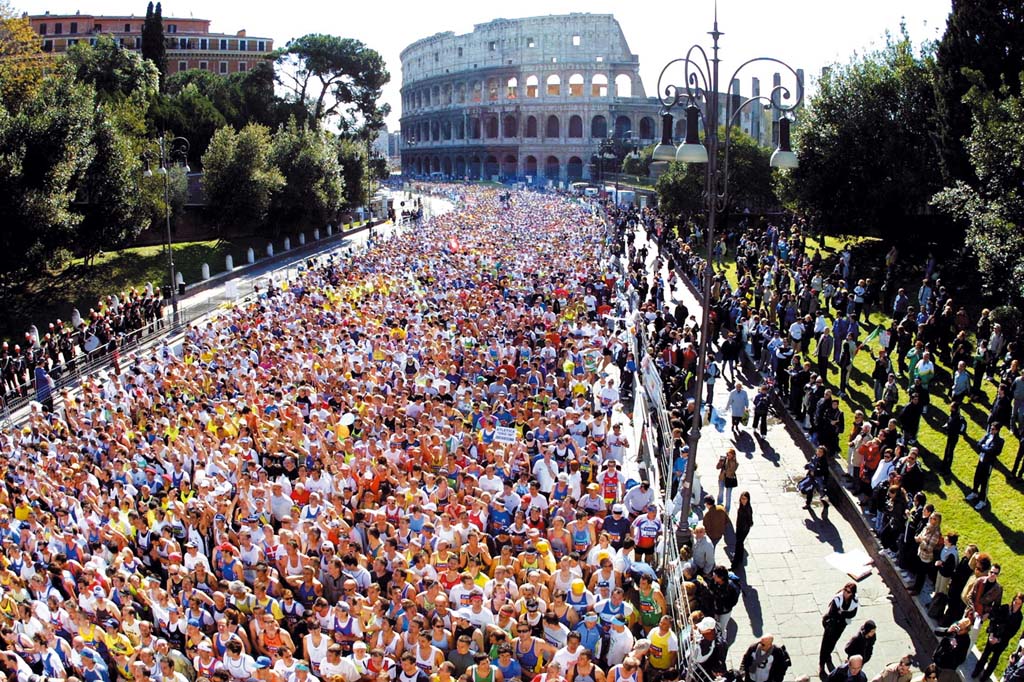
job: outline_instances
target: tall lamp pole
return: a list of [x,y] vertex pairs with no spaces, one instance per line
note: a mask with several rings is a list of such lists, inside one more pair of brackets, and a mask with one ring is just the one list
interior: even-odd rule
[[[158,141],[159,147],[159,164],[157,172],[163,176],[168,267],[170,279],[170,290],[172,309],[172,326],[178,323],[179,315],[176,275],[173,257],[173,248],[171,226],[171,214],[169,200],[169,170],[170,166],[180,160],[186,173],[190,171],[187,161],[187,156],[190,146],[189,141],[183,137],[174,137],[168,140],[161,136]],[[153,171],[148,166],[143,175],[148,178],[153,176]]]
[[[723,33],[718,30],[716,6],[713,29],[709,34],[712,38],[711,56],[698,44],[691,46],[684,55],[667,63],[659,76],[658,91],[664,107],[662,140],[653,153],[653,161],[675,161],[707,164],[703,197],[707,220],[705,267],[703,274],[702,313],[696,369],[694,399],[697,405],[692,419],[688,457],[681,493],[683,499],[677,537],[681,543],[690,543],[689,518],[701,421],[704,375],[709,347],[709,321],[713,276],[712,251],[718,214],[725,210],[728,201],[729,161],[732,128],[744,108],[754,103],[781,112],[779,131],[779,146],[771,156],[770,166],[790,170],[798,165],[797,157],[790,148],[788,114],[799,106],[803,97],[803,85],[795,69],[780,60],[770,57],[760,57],[744,61],[725,83],[733,83],[742,69],[753,63],[770,62],[780,65],[791,73],[796,84],[793,104],[784,104],[794,93],[783,85],[775,86],[768,96],[754,96],[746,99],[733,109],[731,96],[726,99],[722,168],[719,168],[719,115],[720,111],[719,40]],[[686,138],[676,149],[672,142],[672,110],[676,107],[684,107],[686,118]],[[669,82],[666,73],[675,63],[684,66],[684,84],[678,85]],[[699,140],[699,124],[704,121],[704,144]]]

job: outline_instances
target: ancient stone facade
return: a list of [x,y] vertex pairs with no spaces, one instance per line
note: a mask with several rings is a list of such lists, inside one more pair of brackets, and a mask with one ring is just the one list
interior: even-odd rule
[[411,176],[437,173],[456,178],[523,178],[573,180],[590,177],[592,160],[602,139],[609,137],[627,138],[637,145],[647,145],[660,139],[659,101],[647,97],[639,75],[639,57],[631,52],[619,24],[612,15],[575,13],[568,15],[496,20],[475,26],[472,33],[462,35],[446,32],[411,43],[402,53],[402,170]]

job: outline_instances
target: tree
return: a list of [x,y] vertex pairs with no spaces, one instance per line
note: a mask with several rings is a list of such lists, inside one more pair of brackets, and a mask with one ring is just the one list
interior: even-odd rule
[[968,92],[967,101],[975,113],[972,132],[966,142],[966,148],[977,183],[973,186],[962,179],[935,196],[936,205],[956,218],[967,222],[966,242],[978,259],[979,269],[990,292],[1019,305],[1024,301],[1024,178],[1024,88],[1020,85],[1012,95],[1006,85],[998,92],[987,89],[983,74],[975,72],[971,75],[977,85]]
[[342,138],[338,139],[336,146],[337,157],[341,170],[344,189],[344,204],[348,206],[357,206],[365,203],[365,180],[367,169],[367,164],[364,159],[366,153],[365,145],[355,141]]
[[160,76],[161,85],[163,84],[167,71],[166,46],[163,27],[161,2],[157,2],[155,8],[152,2],[149,2],[141,36],[142,40],[141,50],[143,58],[151,61],[156,66]]
[[53,74],[42,83],[36,95],[15,112],[9,112],[0,106],[0,220],[0,276],[26,272],[57,262],[64,249],[75,241],[75,230],[83,217],[72,208],[81,179],[95,156],[92,135],[95,93],[91,87]]
[[888,37],[884,49],[853,59],[849,64],[832,67],[819,82],[819,89],[798,120],[794,137],[801,165],[782,177],[782,191],[788,205],[826,227],[874,233],[884,228],[900,225],[905,217],[927,212],[930,198],[941,187],[937,152],[930,135],[934,109],[934,96],[929,54],[915,55],[910,39],[905,32],[897,42]]
[[42,77],[44,64],[41,39],[32,28],[27,18],[17,17],[7,0],[0,0],[0,103],[10,111],[15,111],[32,98]]
[[191,85],[211,102],[227,123],[238,130],[250,123],[259,123],[275,129],[287,122],[293,115],[304,121],[306,116],[305,108],[286,101],[276,95],[273,66],[269,61],[257,62],[252,69],[226,76],[219,76],[207,70],[195,69],[178,72],[168,77],[165,88],[167,95],[178,95]]
[[171,133],[188,138],[191,144],[190,154],[195,160],[202,159],[215,132],[228,123],[210,99],[201,93],[195,84],[190,83],[174,95],[163,93],[155,97],[150,108],[149,122],[151,133]]
[[213,136],[208,149],[202,158],[205,171],[204,182],[209,211],[220,229],[238,229],[259,230],[264,228],[273,197],[285,185],[285,179],[271,159],[272,145],[271,134],[267,127],[250,123],[237,132],[226,126],[218,130]]
[[289,43],[275,53],[278,82],[289,91],[291,99],[304,105],[308,112],[308,124],[319,125],[329,118],[340,117],[339,125],[347,133],[362,127],[367,129],[367,134],[376,126],[382,125],[389,108],[376,106],[383,87],[391,78],[380,55],[358,40],[322,34],[308,34]]
[[996,93],[1004,82],[1015,93],[1024,67],[1024,9],[1019,0],[953,0],[945,32],[936,49],[934,84],[936,104],[936,129],[944,179],[948,185],[962,179],[973,185],[977,181],[963,140],[971,133],[972,123],[971,111],[963,100],[972,85],[968,72],[979,74],[988,90]]
[[92,145],[95,153],[83,180],[74,209],[83,217],[75,229],[75,250],[88,261],[101,251],[125,246],[149,224],[150,212],[143,193],[139,191],[142,174],[142,162],[129,137],[119,130],[101,106],[95,110]]
[[340,208],[344,191],[341,170],[331,137],[328,133],[316,129],[300,128],[293,119],[274,134],[271,151],[271,161],[281,172],[285,180],[285,186],[274,195],[271,202],[269,223],[276,233],[290,228],[322,225],[332,218]]
[[[726,220],[730,213],[747,209],[762,211],[777,205],[777,199],[774,192],[769,150],[758,145],[757,141],[735,127],[730,133],[731,138],[728,166],[728,198],[725,213]],[[672,162],[667,170],[658,180],[656,186],[659,199],[659,208],[677,224],[705,212],[705,191],[707,172],[707,164],[688,164],[680,162]],[[718,169],[725,171],[725,128],[719,130]]]
[[650,145],[641,150],[637,150],[637,154],[635,157],[632,152],[628,153],[622,163],[621,173],[628,175],[645,176],[649,175],[649,169],[652,161],[654,145]]

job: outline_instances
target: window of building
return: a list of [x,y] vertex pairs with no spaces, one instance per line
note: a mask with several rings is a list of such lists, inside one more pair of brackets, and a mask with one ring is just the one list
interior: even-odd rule
[[178,71],[185,71],[188,69],[188,65],[186,61],[179,61],[178,64]]
[[497,47],[497,42],[495,41],[490,41],[489,44],[489,50],[493,52],[494,51],[496,51]]
[[53,48],[53,41],[49,39],[43,41],[42,50],[45,52],[52,52]]
[[552,57],[551,59],[551,63],[557,63],[557,57]]
[[240,62],[238,65],[238,72],[246,72],[247,70],[247,64],[244,62]]
[[69,48],[77,44],[78,43],[78,39],[68,39],[67,42],[67,47]]
[[96,23],[93,28],[94,32],[98,32],[98,33],[103,31],[102,26],[100,23]]
[[177,25],[175,24],[168,24],[166,30],[167,33],[177,33]]
[[596,58],[596,62],[599,63],[603,63],[604,59],[603,56],[597,56]]
[[439,62],[439,53],[435,52],[434,55],[434,59],[435,63],[438,62]]
[[222,74],[227,74],[228,72],[228,62],[224,61],[220,61],[222,62],[219,62],[219,72]]
[[247,49],[247,41],[245,40],[239,40],[238,43],[238,50],[241,51],[246,51]]
[[208,70],[208,62],[204,61],[200,61],[199,64],[199,69],[202,70]]
[[89,41],[90,46],[95,47],[97,43],[97,42],[96,38],[90,38]]
[[220,39],[220,50],[225,51],[228,49],[228,43],[227,39]]
[[141,48],[141,37],[135,37],[134,42],[134,46],[137,50]]
[[581,44],[581,36],[577,35],[573,35],[575,36],[572,36],[572,45],[575,46],[580,46]]
[[131,32],[131,25],[130,23],[126,23],[125,25],[124,23],[124,32],[128,33]]
[[536,43],[534,39],[532,38],[527,38],[526,43],[528,48],[534,48],[536,47]]
[[70,22],[70,34],[77,34],[78,32],[78,23],[76,22]]
[[207,50],[208,48],[208,39],[204,38],[200,38],[200,49],[203,50]]
[[266,45],[265,41],[258,41],[258,51],[262,52],[266,51]]
[[117,42],[118,42],[119,47],[124,48],[125,46],[125,40],[123,37],[119,37]]
[[45,23],[41,23],[39,27],[39,31],[40,35],[47,35],[47,24]]
[[178,39],[179,43],[179,49],[188,49],[188,39],[186,38],[180,38]]
[[56,22],[54,26],[54,34],[57,35],[61,35],[63,32],[63,26],[61,22]]
[[457,55],[458,57],[462,57],[463,55],[463,49],[462,47],[458,47],[457,50]]

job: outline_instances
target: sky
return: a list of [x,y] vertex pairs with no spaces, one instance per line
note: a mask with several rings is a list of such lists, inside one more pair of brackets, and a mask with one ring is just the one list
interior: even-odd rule
[[[461,35],[472,31],[474,25],[498,18],[508,19],[574,12],[611,13],[618,19],[632,52],[639,56],[641,78],[648,95],[655,95],[660,69],[697,42],[710,50],[709,36],[715,11],[715,0],[685,0],[633,3],[609,0],[522,0],[507,4],[459,0],[392,0],[383,4],[363,1],[317,2],[310,0],[291,0],[287,3],[232,0],[163,0],[163,15],[212,19],[211,31],[233,33],[244,28],[250,36],[271,37],[277,46],[304,34],[318,32],[358,39],[382,54],[392,76],[383,98],[393,106],[388,128],[397,130],[400,113],[401,51],[414,40],[449,30]],[[771,0],[720,0],[717,6],[723,81],[745,60],[762,56],[776,57],[807,73],[809,92],[822,67],[883,45],[886,31],[896,34],[903,20],[914,43],[940,39],[952,0]],[[146,0],[11,0],[16,9],[31,13],[85,13],[145,16]],[[741,91],[748,92],[751,75],[770,83],[772,68],[741,71]]]

